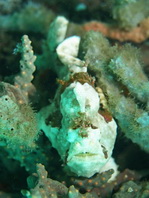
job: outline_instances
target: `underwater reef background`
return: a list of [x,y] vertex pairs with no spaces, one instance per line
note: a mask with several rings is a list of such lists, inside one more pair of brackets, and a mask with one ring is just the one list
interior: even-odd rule
[[0,198],[121,198],[149,198],[149,68],[149,2],[145,0],[42,0],[0,0],[0,135]]

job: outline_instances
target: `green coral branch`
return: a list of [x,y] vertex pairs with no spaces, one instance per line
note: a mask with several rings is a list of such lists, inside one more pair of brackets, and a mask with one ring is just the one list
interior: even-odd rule
[[[94,72],[98,80],[98,86],[102,88],[107,98],[109,110],[117,120],[122,130],[128,138],[139,145],[143,149],[149,153],[149,146],[148,142],[149,134],[149,117],[148,113],[149,101],[149,83],[147,78],[144,73],[141,65],[138,58],[138,51],[133,47],[129,45],[124,45],[121,50],[117,46],[111,47],[109,43],[106,38],[99,33],[95,32],[88,32],[82,41],[81,46],[81,51],[84,53],[80,53],[80,57],[84,59],[88,64],[89,69]],[[139,100],[139,105],[137,104]]]
[[22,56],[21,60],[20,61],[20,74],[15,77],[14,81],[15,86],[21,89],[24,93],[24,95],[28,96],[28,93],[34,90],[34,87],[31,82],[33,79],[33,75],[32,75],[34,72],[36,67],[35,67],[34,63],[36,59],[36,57],[33,52],[31,44],[31,42],[26,34],[22,38],[22,43],[17,45],[17,47],[14,51],[14,53],[20,52]]

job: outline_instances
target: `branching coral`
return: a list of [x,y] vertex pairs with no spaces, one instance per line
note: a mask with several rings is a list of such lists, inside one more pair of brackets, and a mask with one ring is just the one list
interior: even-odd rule
[[[34,93],[35,89],[31,82],[33,78],[33,72],[35,71],[35,67],[34,62],[36,58],[34,54],[32,49],[31,42],[26,34],[22,38],[22,43],[18,44],[14,51],[15,53],[20,52],[22,56],[20,62],[20,73],[14,76],[14,85],[4,82],[0,82],[0,145],[3,152],[6,152],[9,158],[19,161],[20,165],[24,167],[29,172],[35,171],[35,164],[41,162],[46,165],[50,159],[46,155],[44,149],[39,146],[39,141],[37,145],[37,141],[39,138],[39,130],[37,126],[37,122],[36,115],[30,104],[30,100],[29,96]],[[50,144],[45,148],[51,148]]]
[[[132,171],[128,170],[126,170],[122,173],[118,175],[118,177],[114,181],[110,183],[108,182],[110,177],[113,172],[113,170],[109,170],[100,174],[98,174],[93,177],[88,179],[80,178],[75,178],[77,179],[72,178],[71,180],[73,184],[68,189],[65,185],[64,182],[62,183],[54,180],[50,178],[48,178],[48,174],[45,168],[42,164],[37,164],[37,173],[34,173],[30,176],[27,179],[30,190],[23,190],[21,191],[24,196],[28,198],[53,198],[51,197],[57,198],[61,197],[70,198],[103,198],[110,197],[114,186],[118,186],[122,184],[123,184],[118,193],[115,193],[113,197],[119,197],[120,195],[125,198],[127,196],[133,197],[134,194],[139,197],[143,194],[144,196],[148,196],[148,182],[144,182],[142,185],[135,183],[135,179],[141,178],[141,175]],[[80,193],[78,189],[82,190],[83,191],[87,193]],[[125,182],[124,184],[122,183]]]
[[22,43],[17,45],[17,48],[14,49],[14,52],[15,54],[19,52],[22,56],[20,63],[20,70],[21,70],[19,75],[15,76],[14,83],[15,87],[16,87],[22,90],[23,93],[26,98],[28,98],[28,94],[34,91],[35,88],[31,82],[33,79],[33,75],[32,75],[35,70],[35,66],[34,63],[36,59],[36,57],[33,53],[32,46],[31,47],[31,42],[26,34],[22,38]]
[[19,146],[31,147],[35,146],[34,143],[38,136],[37,123],[36,121],[34,112],[28,103],[28,94],[30,87],[32,87],[31,81],[32,79],[32,72],[34,71],[35,67],[33,64],[35,57],[33,53],[32,49],[30,45],[30,41],[27,36],[23,36],[22,41],[23,39],[23,45],[22,49],[23,57],[21,61],[21,76],[16,76],[15,81],[15,85],[11,85],[8,83],[1,82],[0,85],[0,106],[1,110],[0,123],[0,128],[1,132],[0,136],[1,138],[1,142],[6,142],[6,145],[9,144],[15,149]]

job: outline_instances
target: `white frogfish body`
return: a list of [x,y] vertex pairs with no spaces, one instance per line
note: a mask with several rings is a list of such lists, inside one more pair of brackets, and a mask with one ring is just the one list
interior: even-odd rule
[[62,159],[73,173],[75,173],[79,176],[90,177],[101,170],[111,157],[115,141],[116,135],[116,124],[113,119],[108,123],[103,116],[98,112],[99,110],[100,99],[97,92],[92,86],[87,83],[82,84],[75,81],[68,86],[61,95],[60,102],[60,111],[62,115],[61,127],[45,126],[44,125],[42,129],[45,133],[52,143],[53,147],[56,148]]
[[[107,121],[103,115],[100,111],[100,103],[102,100],[103,96],[101,97],[101,101],[99,95],[96,90],[94,86],[89,81],[91,80],[87,73],[87,69],[85,65],[84,61],[77,58],[78,51],[79,47],[80,37],[70,37],[62,42],[57,48],[57,53],[61,61],[64,65],[68,67],[69,71],[67,77],[63,79],[67,79],[67,84],[63,87],[63,91],[58,93],[59,97],[56,101],[60,102],[51,105],[42,109],[39,115],[39,126],[44,132],[51,142],[53,147],[56,148],[61,158],[69,169],[72,172],[79,176],[90,177],[96,173],[104,171],[104,167],[110,161],[116,137],[116,132],[117,126],[113,118]],[[51,117],[58,120],[57,124],[53,124],[53,120]],[[48,123],[44,121],[48,119]],[[76,78],[77,74],[80,77]]]

